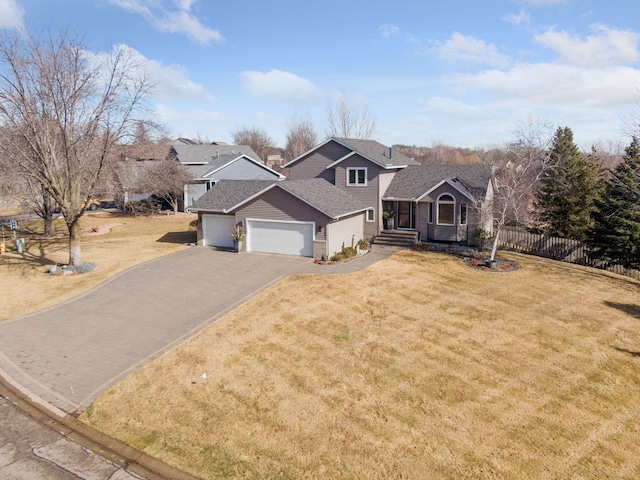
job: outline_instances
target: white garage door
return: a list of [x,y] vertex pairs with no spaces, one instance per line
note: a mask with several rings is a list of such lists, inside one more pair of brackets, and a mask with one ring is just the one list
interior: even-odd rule
[[235,225],[235,215],[222,215],[202,214],[202,225],[204,244],[208,246],[225,247],[230,248],[234,246],[233,241],[230,236],[234,229]]
[[247,220],[247,250],[252,251],[313,257],[313,224],[306,223],[284,222],[257,220]]

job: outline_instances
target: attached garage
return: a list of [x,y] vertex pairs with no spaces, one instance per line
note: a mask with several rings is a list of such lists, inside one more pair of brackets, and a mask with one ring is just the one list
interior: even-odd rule
[[247,251],[261,252],[283,254],[313,257],[314,224],[306,222],[276,221],[269,220],[246,219],[247,233]]
[[235,227],[235,215],[230,215],[202,214],[202,227],[203,245],[219,247],[232,248],[234,245],[230,235],[233,231]]

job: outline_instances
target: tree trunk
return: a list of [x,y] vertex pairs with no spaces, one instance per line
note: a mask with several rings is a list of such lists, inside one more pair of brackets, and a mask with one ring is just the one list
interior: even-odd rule
[[69,232],[69,266],[74,267],[78,267],[82,265],[81,252],[80,226],[79,224],[80,218],[78,218],[71,223],[72,224],[67,224]]
[[48,237],[52,236],[53,232],[53,226],[52,228],[53,218],[53,214],[52,212],[48,212],[43,218],[44,224],[44,230],[43,235],[47,237]]
[[501,230],[501,226],[498,226],[496,231],[494,232],[494,236],[491,249],[490,260],[495,260],[495,256],[496,254]]

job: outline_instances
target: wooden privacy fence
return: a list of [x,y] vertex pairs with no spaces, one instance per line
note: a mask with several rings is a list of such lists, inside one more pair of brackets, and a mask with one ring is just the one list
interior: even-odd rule
[[634,278],[640,279],[640,271],[626,268],[619,265],[607,265],[601,261],[590,258],[587,248],[581,241],[530,233],[526,230],[510,227],[506,227],[501,230],[498,243],[498,248],[549,258],[560,261],[578,264],[603,269]]

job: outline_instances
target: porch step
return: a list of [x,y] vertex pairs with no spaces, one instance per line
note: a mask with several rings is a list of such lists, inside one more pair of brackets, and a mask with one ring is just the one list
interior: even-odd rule
[[392,230],[383,230],[375,239],[374,243],[379,245],[396,246],[411,248],[418,242],[418,231]]

